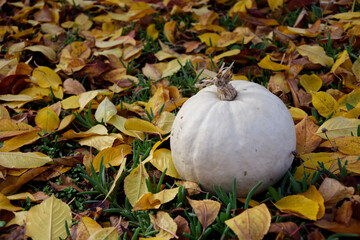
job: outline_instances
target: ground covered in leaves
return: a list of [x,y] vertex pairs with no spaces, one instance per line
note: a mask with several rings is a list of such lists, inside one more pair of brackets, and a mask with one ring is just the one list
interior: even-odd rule
[[[360,233],[359,189],[360,157],[360,5],[358,1],[298,0],[215,0],[190,1],[184,0],[103,0],[94,1],[76,0],[44,1],[40,0],[10,1],[0,0],[0,239],[7,239],[135,239],[332,239],[357,237]],[[213,76],[224,63],[226,67],[232,63],[233,78],[256,82],[266,87],[287,105],[296,125],[297,151],[293,165],[279,183],[260,195],[237,199],[235,193],[224,193],[218,187],[215,194],[206,193],[195,183],[181,180],[172,162],[168,136],[175,116],[182,104],[199,90],[195,85],[198,81]]]

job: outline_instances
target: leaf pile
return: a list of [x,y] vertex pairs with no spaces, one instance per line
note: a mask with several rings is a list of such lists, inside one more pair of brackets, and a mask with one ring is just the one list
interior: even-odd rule
[[[273,0],[203,1],[173,0],[112,0],[8,1],[0,0],[0,236],[4,239],[59,239],[203,239],[287,239],[322,239],[339,236],[360,236],[359,194],[360,154],[360,5],[359,1]],[[182,181],[172,162],[168,140],[172,124],[178,110],[185,101],[199,90],[194,85],[203,79],[212,76],[223,63],[233,63],[233,78],[256,82],[265,86],[287,105],[296,125],[297,145],[297,156],[292,167],[278,185],[269,188],[267,192],[250,199],[236,199],[236,193],[227,194],[220,191],[214,197],[204,191],[195,183]]]

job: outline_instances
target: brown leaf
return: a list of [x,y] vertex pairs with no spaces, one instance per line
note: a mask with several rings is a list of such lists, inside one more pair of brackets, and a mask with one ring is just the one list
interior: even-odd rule
[[122,236],[125,232],[129,230],[128,228],[129,226],[129,221],[126,221],[120,217],[120,218],[116,216],[110,216],[110,222],[113,227],[116,227],[117,231],[119,236]]
[[320,184],[319,191],[322,196],[323,196],[325,205],[327,207],[331,207],[335,206],[338,202],[346,198],[350,198],[354,193],[354,188],[352,187],[346,187],[339,182],[338,180],[331,178],[325,178],[325,179],[321,185]]
[[78,95],[86,91],[83,85],[78,81],[71,78],[67,78],[63,83],[63,87],[64,93],[72,95]]
[[188,238],[184,236],[183,232],[184,233],[191,234],[190,227],[189,229],[189,224],[184,217],[183,217],[179,215],[174,219],[174,221],[177,225],[177,229],[176,234],[179,238],[179,240],[187,240]]
[[220,203],[213,200],[207,200],[209,199],[203,200],[193,200],[187,197],[188,200],[195,213],[201,224],[203,228],[204,229],[208,227],[215,219],[220,209],[221,205]]
[[322,140],[322,138],[315,134],[319,127],[307,116],[306,117],[297,124],[296,124],[295,128],[296,132],[296,151],[300,154],[310,153],[318,147]]
[[324,219],[319,220],[314,223],[315,225],[319,227],[333,232],[340,233],[352,233],[360,235],[360,220],[358,220],[353,218],[352,217],[347,225],[343,223],[333,222],[328,221]]
[[0,185],[0,192],[6,195],[13,193],[14,193],[18,190],[25,184],[48,169],[50,167],[37,167],[39,168],[35,168],[31,169],[20,176],[18,177],[12,176],[8,176],[5,181],[1,182]]
[[352,215],[353,211],[352,206],[352,202],[348,201],[346,203],[345,201],[339,209],[337,209],[335,217],[336,222],[342,223],[346,225],[349,225]]
[[326,240],[326,239],[323,235],[319,230],[317,227],[316,229],[308,234],[307,237],[308,240]]
[[280,232],[284,232],[284,235],[287,237],[291,237],[295,240],[299,240],[300,238],[300,233],[297,231],[296,231],[298,228],[297,224],[293,222],[281,222],[277,223],[271,223],[269,230],[270,233],[275,233],[279,234]]

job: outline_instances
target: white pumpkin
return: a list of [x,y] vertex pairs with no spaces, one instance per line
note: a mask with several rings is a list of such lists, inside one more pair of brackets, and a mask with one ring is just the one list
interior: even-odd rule
[[[221,91],[213,85],[203,89],[186,101],[179,111],[173,124],[170,142],[173,161],[178,172],[183,179],[200,183],[204,190],[213,192],[213,185],[221,185],[226,192],[232,191],[233,179],[236,178],[237,195],[244,198],[259,181],[264,181],[256,193],[261,192],[277,182],[286,172],[292,163],[293,157],[292,152],[296,150],[296,139],[294,123],[288,109],[280,99],[262,86],[255,83],[239,80],[229,82],[236,91],[234,100],[219,100],[218,91],[221,96]],[[219,72],[218,76],[222,78],[230,73]],[[224,77],[229,81],[232,75]]]

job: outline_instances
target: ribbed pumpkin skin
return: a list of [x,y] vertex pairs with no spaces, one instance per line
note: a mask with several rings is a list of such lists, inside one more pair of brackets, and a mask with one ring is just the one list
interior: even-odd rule
[[292,151],[296,151],[296,139],[294,123],[288,110],[281,100],[262,86],[254,83],[240,80],[230,82],[238,92],[237,97],[231,101],[220,101],[217,96],[217,90],[215,86],[206,87],[188,100],[179,111],[174,121],[170,140],[173,162],[178,172],[183,179],[200,183],[204,190],[213,192],[213,185],[221,185],[226,192],[231,192],[233,184],[233,179],[236,178],[237,193],[238,197],[245,197],[248,193],[259,181],[264,181],[256,193],[266,189],[277,182],[286,172],[292,163],[293,158]]

